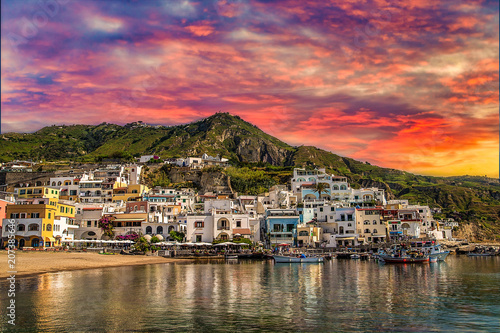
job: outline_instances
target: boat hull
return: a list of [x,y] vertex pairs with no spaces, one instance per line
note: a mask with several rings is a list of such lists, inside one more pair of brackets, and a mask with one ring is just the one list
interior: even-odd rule
[[437,258],[438,261],[445,261],[446,258],[450,252],[448,251],[444,251],[442,252],[435,253],[429,254],[430,259],[431,258]]
[[429,257],[418,258],[404,257],[393,257],[382,255],[381,254],[380,259],[380,260],[386,263],[394,264],[398,264],[419,263],[424,263],[429,262]]
[[468,253],[468,256],[471,257],[479,257],[494,256],[494,254],[488,253]]
[[316,263],[323,262],[323,257],[308,257],[304,258],[296,257],[282,256],[274,255],[273,258],[275,261],[275,263]]

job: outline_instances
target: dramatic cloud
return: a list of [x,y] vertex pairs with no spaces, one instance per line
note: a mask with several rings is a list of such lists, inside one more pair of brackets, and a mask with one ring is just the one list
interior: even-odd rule
[[34,131],[46,125],[66,123],[98,124],[104,121],[121,124],[139,120],[154,124],[174,125],[197,120],[220,110],[236,114],[292,145],[314,145],[336,153],[383,166],[436,175],[477,174],[498,177],[499,31],[497,1],[398,1],[394,0],[348,1],[308,1],[294,0],[272,1],[229,0],[191,1],[148,1],[2,0],[2,83],[2,131]]

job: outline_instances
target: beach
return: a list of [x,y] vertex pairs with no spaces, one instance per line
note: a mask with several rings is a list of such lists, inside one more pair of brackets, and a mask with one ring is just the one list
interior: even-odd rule
[[[15,276],[23,276],[53,272],[84,269],[137,265],[182,262],[191,261],[188,259],[183,259],[167,258],[155,256],[111,255],[103,255],[95,253],[75,252],[38,252],[32,251],[26,252],[20,251],[16,251],[15,256]],[[7,251],[0,251],[0,278],[4,278],[10,276],[7,272],[13,270],[9,268]]]

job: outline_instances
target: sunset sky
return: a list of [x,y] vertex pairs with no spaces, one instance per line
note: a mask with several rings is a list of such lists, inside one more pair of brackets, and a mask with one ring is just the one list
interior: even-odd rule
[[311,145],[373,164],[429,175],[486,175],[498,178],[499,145],[499,1],[376,0],[366,1],[252,1],[248,0],[170,1],[151,1],[1,0],[1,86],[2,132],[31,132],[51,124],[95,124],[106,122],[121,124],[140,120],[150,124],[177,125],[204,118],[220,110],[239,116],[291,145]]

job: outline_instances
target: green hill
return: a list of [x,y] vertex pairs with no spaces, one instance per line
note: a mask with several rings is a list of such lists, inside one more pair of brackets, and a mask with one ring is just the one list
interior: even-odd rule
[[310,146],[293,147],[267,134],[239,117],[222,112],[199,121],[179,126],[153,126],[137,122],[122,126],[104,123],[99,125],[50,126],[33,133],[8,133],[1,135],[0,160],[4,162],[16,159],[28,159],[50,161],[97,162],[107,158],[117,158],[128,160],[146,154],[155,154],[163,158],[175,157],[198,156],[204,153],[228,158],[235,167],[226,171],[231,177],[235,190],[241,193],[256,193],[271,185],[288,182],[295,166],[311,168],[324,167],[331,173],[348,177],[353,187],[377,187],[384,188],[389,199],[398,198],[442,208],[442,217],[452,217],[459,221],[474,221],[488,235],[496,234],[500,225],[500,184],[497,179],[467,176],[457,177],[436,177],[415,175],[404,171],[379,167],[344,157]]

